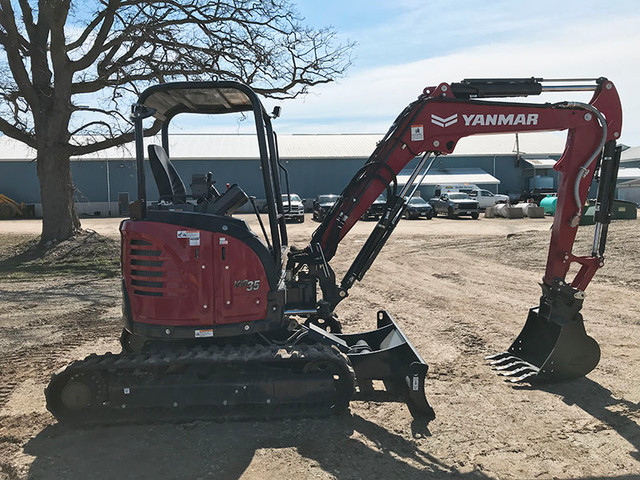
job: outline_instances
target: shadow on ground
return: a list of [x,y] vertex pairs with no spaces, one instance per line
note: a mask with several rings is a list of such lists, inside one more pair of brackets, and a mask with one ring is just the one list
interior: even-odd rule
[[[359,416],[342,415],[337,417],[291,421],[210,423],[200,422],[178,425],[151,425],[102,427],[87,429],[74,429],[58,425],[50,426],[27,443],[24,452],[35,457],[30,469],[28,478],[102,479],[145,478],[179,479],[188,478],[239,479],[256,459],[249,476],[253,478],[307,478],[311,476],[324,476],[323,471],[338,479],[386,478],[433,479],[488,479],[482,472],[462,473],[440,461],[413,442]],[[298,455],[308,459],[306,471],[292,471],[286,455]],[[260,459],[262,449],[284,449],[280,452]],[[260,467],[269,469],[261,472]]]
[[607,425],[630,443],[637,451],[630,453],[636,460],[640,461],[640,426],[632,419],[640,417],[640,404],[631,402],[622,398],[615,398],[611,391],[590,379],[585,377],[569,382],[545,385],[541,389],[559,396],[567,404],[577,406],[596,419]]

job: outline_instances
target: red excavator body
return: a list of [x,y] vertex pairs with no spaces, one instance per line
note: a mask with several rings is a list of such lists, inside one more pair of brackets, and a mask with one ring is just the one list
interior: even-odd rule
[[[373,380],[382,380],[386,396],[374,398],[405,401],[413,417],[427,423],[435,415],[424,394],[428,366],[387,311],[378,311],[375,328],[368,332],[344,333],[334,311],[356,280],[361,280],[403,215],[411,198],[438,156],[452,153],[461,137],[478,134],[568,130],[566,149],[554,168],[562,173],[540,303],[531,309],[523,330],[508,351],[490,357],[491,364],[513,382],[563,380],[585,375],[597,365],[600,354],[597,342],[587,335],[580,312],[586,288],[597,269],[602,266],[620,153],[616,143],[621,134],[622,112],[614,84],[605,78],[570,81],[527,79],[478,79],[429,87],[400,114],[363,167],[355,175],[304,248],[289,247],[286,225],[288,174],[278,155],[277,140],[271,126],[271,118],[251,88],[235,82],[168,83],[144,91],[132,111],[136,132],[138,198],[131,206],[131,218],[122,222],[123,353],[115,355],[91,356],[56,373],[46,390],[48,408],[60,419],[83,423],[146,420],[329,414],[344,411],[353,397],[371,398]],[[266,215],[261,215],[254,199],[235,183],[219,193],[210,173],[198,180],[201,187],[190,196],[170,159],[169,122],[180,113],[219,114],[236,113],[253,114],[263,191],[251,193],[266,199]],[[387,190],[385,211],[342,280],[338,283],[330,263],[341,241],[383,190]],[[599,181],[594,240],[591,253],[576,255],[572,251],[580,217],[594,175]],[[591,103],[567,102],[537,104],[499,101],[494,98],[539,95],[542,91],[594,91]],[[161,124],[161,145],[145,145],[143,121],[152,117]],[[246,204],[255,214],[261,231],[256,233],[233,213]],[[145,177],[147,157],[159,194],[158,201],[148,201]],[[396,176],[415,157],[418,161],[405,185],[399,185]],[[573,262],[581,266],[573,281],[565,278]]]

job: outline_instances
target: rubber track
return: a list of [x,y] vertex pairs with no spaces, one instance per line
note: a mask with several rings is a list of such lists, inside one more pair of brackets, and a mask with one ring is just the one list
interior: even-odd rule
[[[93,354],[82,360],[73,362],[53,375],[45,392],[48,410],[61,421],[67,421],[78,424],[141,423],[161,421],[189,421],[198,419],[235,420],[278,417],[321,416],[339,413],[347,409],[354,390],[355,375],[347,357],[332,347],[319,344],[300,344],[288,347],[252,345],[233,346],[185,347],[165,349],[135,354],[126,353],[97,355]],[[253,404],[242,406],[235,405],[226,407],[219,405],[178,408],[161,407],[121,409],[102,403],[112,383],[118,383],[119,377],[135,372],[137,376],[154,375],[167,369],[181,368],[186,371],[194,367],[202,367],[233,370],[238,368],[252,373],[254,379],[264,367],[271,367],[267,381],[272,380],[274,371],[279,372],[279,380],[299,378],[300,373],[289,373],[289,367],[299,370],[313,362],[329,362],[341,374],[330,402],[317,400],[327,395],[317,395],[314,402],[282,404],[260,407]],[[95,392],[94,405],[82,411],[70,411],[63,406],[59,396],[66,381],[77,374],[101,379],[93,390]],[[127,383],[132,389],[136,387],[128,377]]]

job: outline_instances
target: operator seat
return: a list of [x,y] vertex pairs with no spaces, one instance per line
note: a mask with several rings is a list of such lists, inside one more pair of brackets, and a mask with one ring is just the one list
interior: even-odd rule
[[158,145],[148,145],[149,160],[151,168],[158,190],[160,196],[159,200],[164,200],[176,204],[186,204],[186,188],[176,169],[172,164],[164,148]]

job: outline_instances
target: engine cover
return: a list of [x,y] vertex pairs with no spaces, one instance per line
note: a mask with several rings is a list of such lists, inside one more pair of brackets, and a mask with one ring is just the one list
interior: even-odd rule
[[267,315],[269,286],[266,270],[259,256],[244,240],[225,232],[209,231],[177,225],[150,221],[124,221],[121,227],[122,241],[122,271],[125,290],[128,295],[130,313],[134,322],[154,325],[203,327],[248,322],[265,319]]

